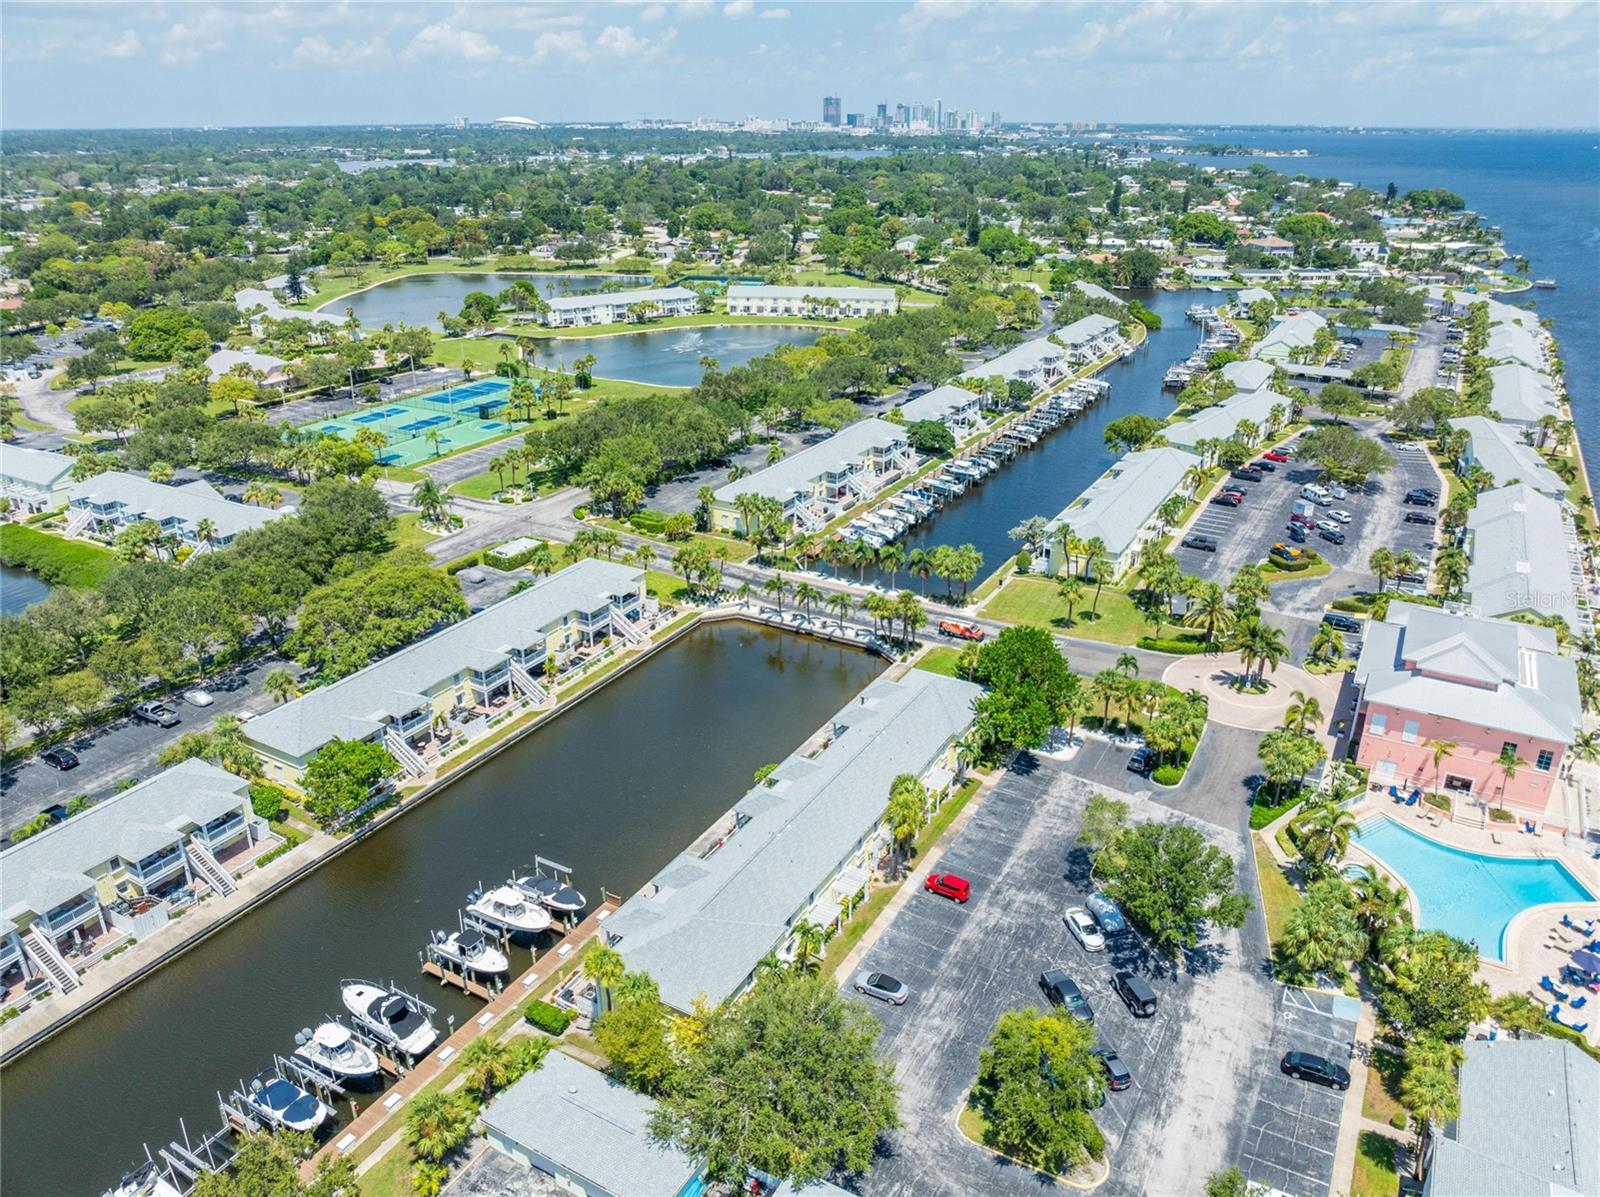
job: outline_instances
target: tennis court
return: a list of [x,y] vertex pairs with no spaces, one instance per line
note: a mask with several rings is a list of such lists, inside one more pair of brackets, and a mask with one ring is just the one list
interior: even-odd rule
[[379,407],[304,426],[319,432],[352,441],[362,432],[381,434],[386,442],[374,449],[378,461],[386,465],[409,466],[470,447],[513,431],[513,425],[493,417],[506,406],[510,383],[500,379],[486,379],[423,395],[399,398]]

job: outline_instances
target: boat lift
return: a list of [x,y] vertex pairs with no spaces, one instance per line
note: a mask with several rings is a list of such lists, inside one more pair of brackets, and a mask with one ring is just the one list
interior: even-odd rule
[[[398,1077],[403,1075],[416,1065],[416,1059],[381,1041],[357,1020],[353,1018],[347,1022],[335,1017],[323,1020],[337,1022],[349,1029],[357,1040],[374,1051],[378,1058],[382,1070]],[[387,985],[388,990],[405,998],[431,1017],[437,1013],[436,1007],[397,985],[391,980]],[[454,1014],[446,1016],[447,1031],[442,1037],[441,1042],[448,1040],[454,1031],[455,1018]]]
[[[431,941],[418,954],[423,974],[436,978],[442,985],[453,986],[485,1001],[490,1001],[505,988],[507,977],[473,978],[465,968],[445,958],[438,950],[438,946]],[[491,925],[463,911],[458,909],[458,926],[462,931],[471,930],[483,932],[500,945],[502,951],[507,951],[509,936],[503,929]]]

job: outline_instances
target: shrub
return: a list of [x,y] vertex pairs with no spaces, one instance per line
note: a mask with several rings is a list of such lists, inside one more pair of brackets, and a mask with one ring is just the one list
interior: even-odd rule
[[[572,513],[574,518],[581,520],[586,519],[589,513],[587,505],[581,505],[573,509]],[[553,412],[548,414],[553,416]]]
[[466,569],[479,565],[482,561],[479,555],[475,554],[446,566],[446,574],[453,577]]
[[1512,823],[1516,821],[1516,817],[1513,813],[1500,808],[1491,808],[1488,813],[1491,821],[1506,823]]
[[277,786],[269,783],[260,782],[251,784],[249,788],[252,810],[256,816],[269,822],[281,819],[285,809],[287,796],[283,790]]
[[1182,767],[1174,765],[1166,765],[1156,768],[1151,776],[1153,781],[1157,784],[1170,786],[1177,785],[1183,778],[1185,771]]
[[1372,608],[1372,601],[1364,597],[1344,597],[1334,600],[1330,605],[1331,609],[1342,612],[1351,613],[1365,613]]
[[525,1021],[536,1028],[553,1036],[559,1036],[565,1031],[575,1017],[571,1011],[556,1006],[544,1000],[537,999],[529,1003],[524,1013]]
[[1206,652],[1207,647],[1203,637],[1185,635],[1172,638],[1165,638],[1149,636],[1140,636],[1137,641],[1137,647],[1145,650],[1175,654],[1194,654]]
[[116,564],[116,558],[110,551],[91,544],[68,540],[19,524],[0,525],[0,563],[26,570],[51,583],[76,588],[94,587]]
[[1389,1121],[1389,1125],[1393,1128],[1399,1130],[1405,1130],[1409,1122],[1409,1116],[1402,1112],[1393,1115]]
[[482,563],[502,571],[510,572],[519,568],[527,563],[539,549],[540,545],[535,545],[519,552],[507,555],[493,550],[486,551],[481,557]]
[[637,530],[648,535],[661,535],[666,529],[668,517],[665,513],[649,509],[641,509],[630,516],[628,522]]

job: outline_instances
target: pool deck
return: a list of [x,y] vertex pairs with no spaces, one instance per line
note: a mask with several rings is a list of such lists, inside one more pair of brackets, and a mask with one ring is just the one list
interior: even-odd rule
[[[1381,814],[1440,844],[1486,856],[1510,859],[1546,859],[1559,861],[1591,894],[1600,894],[1600,861],[1593,859],[1594,844],[1577,836],[1551,832],[1530,835],[1514,829],[1520,824],[1490,824],[1481,829],[1453,822],[1440,811],[1421,803],[1415,807],[1396,807],[1386,794],[1368,794],[1349,808],[1358,823]],[[1600,901],[1583,903],[1560,903],[1529,907],[1513,917],[1504,934],[1504,960],[1498,961],[1480,956],[1479,976],[1488,984],[1493,996],[1522,992],[1547,1007],[1555,1000],[1539,988],[1540,978],[1547,975],[1556,981],[1572,950],[1585,945],[1578,933],[1560,926],[1564,913],[1575,920],[1600,919]],[[1572,1012],[1563,1007],[1562,1021],[1589,1024],[1586,1039],[1600,1046],[1600,1011],[1600,996],[1591,995],[1585,1009]],[[1380,870],[1403,883],[1405,879],[1353,841],[1346,860],[1361,864],[1376,863]],[[1416,896],[1410,895],[1413,917],[1417,915]],[[1428,819],[1429,814],[1442,816],[1436,825]]]

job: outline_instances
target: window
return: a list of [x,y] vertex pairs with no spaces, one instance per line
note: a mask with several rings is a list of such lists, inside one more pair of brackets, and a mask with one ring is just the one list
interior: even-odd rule
[[1514,742],[1503,742],[1501,752],[1501,756],[1516,756],[1518,752],[1518,745]]
[[1552,768],[1553,762],[1553,753],[1549,750],[1541,750],[1538,754],[1536,760],[1536,768],[1540,771],[1548,771]]
[[1420,726],[1419,722],[1411,720],[1407,720],[1403,725],[1402,734],[1402,739],[1408,743],[1415,743],[1417,739]]
[[1382,736],[1386,731],[1387,715],[1382,713],[1375,713],[1370,716],[1369,721],[1369,729],[1372,734]]

